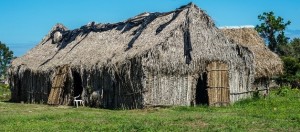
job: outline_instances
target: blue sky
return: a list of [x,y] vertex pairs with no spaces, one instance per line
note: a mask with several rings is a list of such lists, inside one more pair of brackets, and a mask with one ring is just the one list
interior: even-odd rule
[[16,56],[20,56],[24,54],[29,50],[39,43],[42,39],[56,23],[62,23],[70,29],[78,28],[81,26],[86,24],[91,21],[95,21],[99,23],[112,23],[125,20],[143,12],[165,12],[170,11],[190,2],[194,3],[207,12],[214,20],[217,26],[228,26],[251,25],[255,25],[259,23],[257,16],[263,12],[270,11],[274,11],[275,15],[282,16],[285,20],[289,20],[293,23],[289,27],[290,34],[296,36],[295,33],[300,33],[300,0],[278,0],[274,1],[268,0],[0,0],[0,15],[1,19],[0,24],[0,41],[5,43],[14,51]]

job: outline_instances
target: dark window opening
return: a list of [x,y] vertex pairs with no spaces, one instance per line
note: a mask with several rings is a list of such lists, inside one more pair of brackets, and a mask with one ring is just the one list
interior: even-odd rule
[[79,73],[77,72],[73,72],[72,76],[73,74],[73,80],[74,84],[73,82],[74,91],[74,95],[73,96],[75,97],[79,95],[80,95],[80,99],[81,97],[81,95],[83,90],[81,77]]
[[196,105],[207,105],[209,104],[208,99],[207,83],[207,73],[203,73],[199,78],[197,83],[196,90]]

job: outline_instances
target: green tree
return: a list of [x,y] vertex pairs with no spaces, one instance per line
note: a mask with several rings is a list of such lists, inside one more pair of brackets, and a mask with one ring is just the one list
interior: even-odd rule
[[5,44],[0,41],[0,72],[1,76],[6,74],[6,71],[8,66],[13,58],[13,52],[9,49],[10,48],[5,45],[7,44]]
[[291,55],[296,58],[300,59],[300,38],[295,38],[290,42],[291,50],[293,51]]
[[282,56],[286,56],[286,57],[288,56],[300,59],[300,38],[295,38],[286,45],[279,45],[279,47],[277,48],[279,48],[281,52],[280,55]]
[[300,88],[300,38],[294,38],[289,44],[280,46],[280,48],[282,52],[281,56],[282,60],[284,63],[284,74],[278,77],[280,78],[277,79],[278,83],[279,83],[283,85],[288,85],[292,87],[293,88]]
[[279,47],[288,43],[288,38],[286,37],[284,32],[287,26],[292,22],[288,21],[285,23],[283,18],[279,16],[280,17],[276,17],[273,12],[264,12],[264,13],[258,16],[259,21],[263,21],[262,22],[261,24],[256,26],[255,28],[259,33],[268,43],[268,45],[269,49],[278,54],[282,53],[281,52]]
[[294,88],[298,87],[299,89],[300,75],[300,60],[297,58],[290,56],[285,56],[287,57],[282,57],[282,59],[284,63],[284,74],[280,76],[276,81],[282,85],[290,85]]

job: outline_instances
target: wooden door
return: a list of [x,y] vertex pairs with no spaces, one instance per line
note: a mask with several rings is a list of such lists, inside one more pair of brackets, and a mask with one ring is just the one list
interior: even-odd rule
[[209,104],[211,106],[222,106],[227,105],[230,103],[229,94],[230,94],[229,87],[229,81],[228,68],[227,64],[225,64],[221,62],[211,62],[207,67],[207,73],[208,71],[207,78],[207,84],[208,84],[207,88]]
[[66,66],[59,67],[58,66],[57,71],[54,78],[52,82],[52,87],[48,98],[48,102],[46,102],[50,105],[59,105],[62,100],[62,96],[64,91],[64,86],[67,79],[68,72],[69,70],[69,66],[65,65]]

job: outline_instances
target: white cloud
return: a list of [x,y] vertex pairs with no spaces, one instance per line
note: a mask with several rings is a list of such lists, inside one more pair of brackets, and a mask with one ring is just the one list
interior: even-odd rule
[[256,26],[252,25],[243,25],[241,26],[222,26],[217,28],[222,29],[233,29],[246,28],[253,28]]

